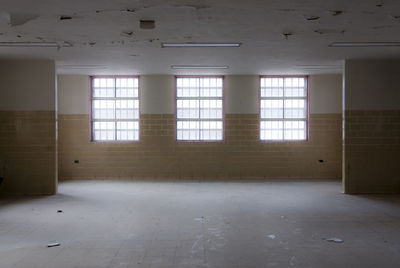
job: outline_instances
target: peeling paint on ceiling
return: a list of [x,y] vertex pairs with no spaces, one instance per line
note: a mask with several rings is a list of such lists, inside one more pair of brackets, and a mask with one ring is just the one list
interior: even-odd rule
[[330,11],[332,14],[332,16],[338,16],[343,14],[343,11],[341,10],[332,10]]
[[313,32],[323,35],[324,34],[344,34],[346,31],[343,29],[318,29]]
[[[345,58],[388,58],[399,57],[399,48],[369,48],[357,49],[328,47],[331,42],[360,41],[398,41],[400,29],[400,0],[339,0],[331,1],[309,0],[305,1],[291,0],[212,0],[197,1],[191,0],[120,0],[116,1],[104,0],[36,0],[2,0],[0,15],[0,42],[69,42],[73,47],[58,49],[24,48],[0,48],[0,58],[51,58],[61,65],[107,65],[107,70],[116,73],[143,74],[170,74],[176,71],[170,69],[170,65],[228,65],[229,69],[220,72],[239,74],[298,73],[297,65],[337,65]],[[242,42],[241,48],[161,48],[161,42]],[[140,28],[140,20],[155,20],[156,27]]]
[[38,18],[39,16],[34,14],[20,13],[16,12],[14,13],[10,13],[6,11],[0,11],[0,24],[4,25],[8,25],[12,27],[19,26],[24,24],[30,21]]
[[12,27],[24,25],[24,24],[29,22],[30,21],[37,19],[39,16],[35,14],[19,13],[10,13],[10,24]]
[[315,20],[319,20],[321,18],[318,16],[313,15],[309,16],[305,16],[306,20],[311,21]]

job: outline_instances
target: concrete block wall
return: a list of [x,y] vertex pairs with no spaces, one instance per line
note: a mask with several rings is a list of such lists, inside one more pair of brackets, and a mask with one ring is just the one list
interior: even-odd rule
[[225,140],[221,142],[175,142],[174,92],[174,76],[166,75],[149,75],[141,76],[141,107],[140,142],[121,143],[89,142],[89,80],[88,76],[60,75],[58,79],[59,99],[59,176],[61,180],[96,178],[208,178],[307,178],[341,178],[342,122],[341,107],[342,79],[341,75],[318,75],[310,77],[310,140],[305,142],[282,142],[272,143],[259,141],[258,105],[259,75],[234,75],[225,77]]
[[0,187],[0,194],[55,194],[57,185],[56,140],[56,78],[54,62],[49,60],[0,60],[0,67],[0,175],[4,180]]
[[345,93],[344,118],[345,123],[344,130],[344,161],[343,172],[345,193],[355,194],[362,193],[400,193],[400,163],[399,159],[400,143],[400,61],[380,60],[348,60],[345,65],[345,84],[344,89]]

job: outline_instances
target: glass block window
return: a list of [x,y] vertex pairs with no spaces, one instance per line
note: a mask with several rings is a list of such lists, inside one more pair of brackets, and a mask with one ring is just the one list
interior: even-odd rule
[[196,141],[214,141],[223,140],[223,77],[176,77],[176,118],[177,140]]
[[92,140],[97,141],[135,141],[139,140],[139,94],[138,77],[121,77],[91,77],[91,101],[92,111],[91,118]]
[[308,114],[308,81],[307,77],[261,77],[260,98],[260,140],[280,141],[301,140],[307,140]]

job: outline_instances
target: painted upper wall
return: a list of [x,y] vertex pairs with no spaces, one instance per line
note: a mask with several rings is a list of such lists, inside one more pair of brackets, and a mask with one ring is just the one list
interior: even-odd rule
[[224,81],[225,93],[225,97],[226,113],[233,114],[257,114],[259,109],[258,104],[258,97],[259,81],[259,76],[255,75],[235,75],[231,76],[226,76]]
[[343,82],[342,75],[338,74],[334,74],[332,75],[312,75],[309,80],[310,86],[310,113],[317,114],[322,113],[327,114],[342,113],[342,86]]
[[170,114],[174,113],[174,91],[175,83],[174,76],[168,75],[144,75],[140,76],[141,96],[141,112],[144,114]]
[[17,111],[15,110],[26,111],[35,110],[50,111],[56,109],[55,94],[56,78],[54,61],[48,60],[0,60],[0,79],[1,83],[0,88],[0,110],[7,111]]
[[59,75],[57,80],[58,84],[58,110],[60,114],[89,114],[89,77],[81,75]]
[[[227,114],[258,114],[259,79],[259,75],[229,75],[224,78],[225,94],[225,109]],[[141,94],[141,112],[144,114],[173,114],[175,105],[174,102],[174,86],[175,88],[174,76],[170,75],[144,75],[140,76]],[[310,113],[320,114],[341,113],[342,109],[342,75],[314,75],[310,77]],[[59,114],[89,114],[88,102],[89,94],[88,87],[88,76],[78,75],[58,75],[58,88]]]
[[349,60],[345,62],[345,105],[347,110],[383,110],[400,109],[400,61],[382,60]]

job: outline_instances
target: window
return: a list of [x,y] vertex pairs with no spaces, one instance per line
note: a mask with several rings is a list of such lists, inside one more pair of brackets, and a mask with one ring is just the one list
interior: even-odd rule
[[135,141],[139,140],[139,96],[138,77],[91,77],[91,105],[92,111],[91,118],[92,140],[97,141]]
[[177,140],[198,141],[214,141],[223,140],[223,77],[176,77],[176,118]]
[[260,140],[282,141],[291,140],[307,140],[308,114],[308,77],[261,77],[260,108]]

